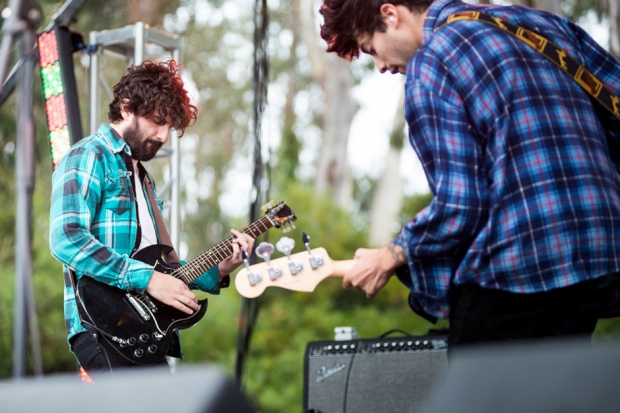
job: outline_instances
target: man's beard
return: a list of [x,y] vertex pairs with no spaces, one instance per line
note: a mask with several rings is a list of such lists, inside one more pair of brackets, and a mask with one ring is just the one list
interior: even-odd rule
[[132,158],[139,161],[148,161],[154,158],[156,154],[162,146],[162,142],[157,140],[145,137],[138,124],[138,119],[134,117],[134,123],[125,130],[123,138],[131,150]]

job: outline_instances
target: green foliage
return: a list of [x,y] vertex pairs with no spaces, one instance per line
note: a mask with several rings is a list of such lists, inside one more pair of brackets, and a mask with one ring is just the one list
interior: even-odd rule
[[280,147],[278,153],[278,172],[277,177],[280,181],[278,187],[284,185],[284,183],[296,180],[296,174],[299,164],[299,155],[302,145],[299,139],[295,133],[292,124],[285,124],[282,135]]
[[404,200],[399,219],[400,222],[405,222],[412,219],[415,215],[418,212],[429,205],[433,197],[432,193],[427,193],[429,194],[425,194],[408,197]]
[[[49,253],[48,235],[49,223],[49,184],[51,177],[51,168],[46,158],[36,176],[36,185],[33,198],[32,231],[32,271],[31,278],[34,303],[43,364],[43,370],[45,374],[75,370],[75,360],[68,348],[64,324],[62,267]],[[15,274],[14,253],[8,254],[3,245],[0,272],[0,283],[4,286],[0,291],[0,329],[8,333],[0,336],[0,354],[7,355],[0,360],[0,377],[7,377],[11,375],[13,358],[14,304],[15,278],[22,275]],[[12,222],[11,235],[15,230],[14,209],[6,208],[0,214],[0,222],[7,217]],[[25,349],[28,356],[28,371],[33,373],[32,337],[29,337],[28,348]],[[14,247],[12,240],[6,242],[13,251]]]

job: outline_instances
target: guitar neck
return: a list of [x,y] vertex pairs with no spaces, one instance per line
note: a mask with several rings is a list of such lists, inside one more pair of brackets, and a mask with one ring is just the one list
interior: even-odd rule
[[[233,251],[232,243],[235,237],[231,235],[227,238],[213,247],[191,260],[181,267],[175,270],[173,275],[181,279],[188,285],[210,269],[232,255]],[[257,238],[268,230],[273,227],[273,223],[268,216],[263,216],[262,218],[242,229],[240,232],[251,235],[253,238]]]

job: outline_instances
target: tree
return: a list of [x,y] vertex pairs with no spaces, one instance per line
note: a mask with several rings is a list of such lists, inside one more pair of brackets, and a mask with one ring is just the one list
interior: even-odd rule
[[383,246],[392,240],[394,235],[394,224],[398,224],[398,217],[402,208],[403,196],[403,180],[400,173],[400,159],[405,140],[404,89],[401,93],[397,110],[394,116],[392,131],[390,137],[390,145],[385,161],[385,169],[380,179],[374,194],[370,218],[370,224],[369,245],[374,246]]
[[325,98],[325,104],[323,113],[322,138],[314,186],[317,195],[328,194],[339,205],[348,208],[352,194],[352,179],[346,156],[350,126],[357,109],[356,105],[350,94],[351,90],[355,83],[349,63],[335,56],[326,54],[319,45],[316,29],[318,26],[315,20],[317,14],[315,4],[312,0],[300,0],[302,34],[308,53],[307,57],[310,61],[312,77],[317,84],[321,85]]
[[620,57],[620,5],[618,1],[612,0],[607,0],[607,7],[609,15],[610,33],[610,52],[619,59]]

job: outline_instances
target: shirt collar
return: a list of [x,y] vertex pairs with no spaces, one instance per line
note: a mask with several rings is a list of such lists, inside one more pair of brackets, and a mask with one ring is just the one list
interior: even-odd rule
[[423,42],[426,42],[432,35],[437,25],[444,21],[450,14],[461,10],[465,7],[472,8],[488,9],[495,6],[484,4],[467,4],[460,0],[436,0],[430,5],[423,26]]
[[442,21],[443,17],[447,13],[443,13],[444,9],[451,6],[459,6],[463,5],[463,2],[459,0],[435,0],[430,6],[427,13],[423,26],[423,42],[427,42],[432,35],[436,26]]
[[105,143],[110,149],[114,153],[124,152],[130,154],[130,150],[128,146],[124,140],[110,125],[103,123],[99,128],[98,132],[102,137]]

